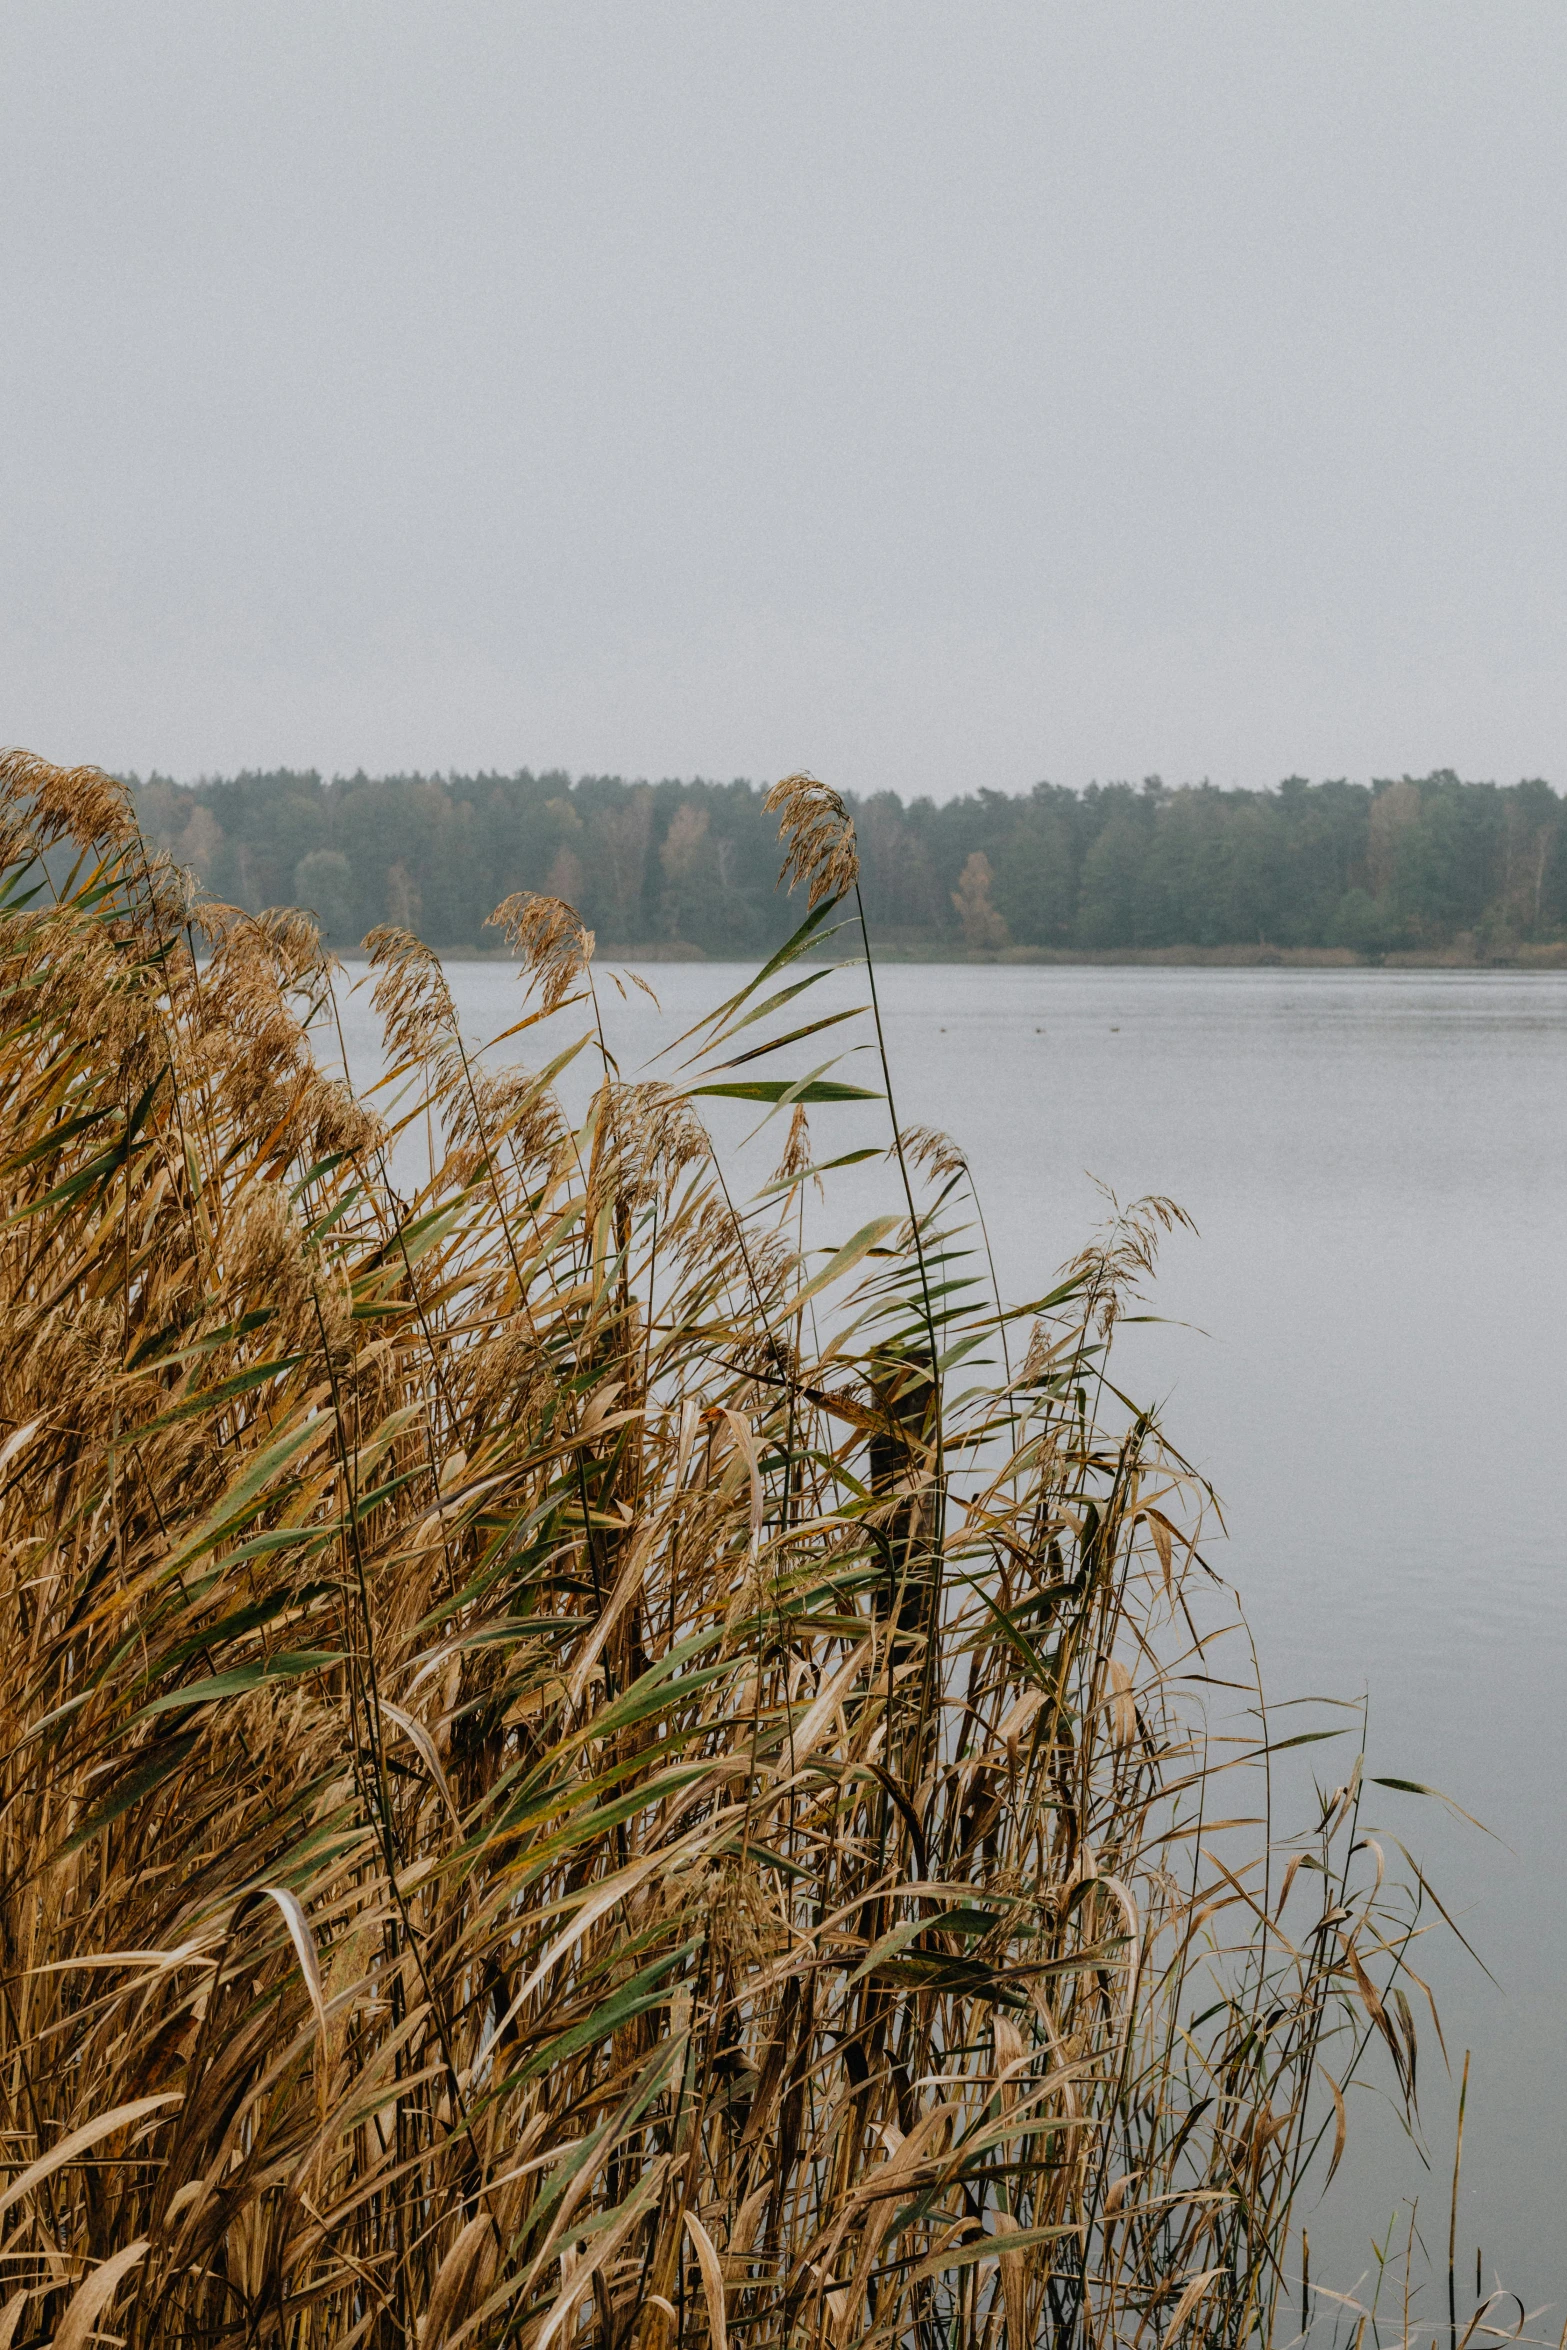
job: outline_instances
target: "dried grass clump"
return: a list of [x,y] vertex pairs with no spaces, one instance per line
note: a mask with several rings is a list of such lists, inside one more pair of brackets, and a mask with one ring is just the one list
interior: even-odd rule
[[[671,2344],[1236,2344],[1274,2332],[1299,2184],[1328,2146],[1366,2033],[1380,2032],[1407,2087],[1415,2052],[1398,1923],[1357,1838],[1358,1770],[1282,1865],[1265,1829],[1213,1839],[1219,1774],[1268,1750],[1209,1744],[1207,1578],[1193,1550],[1201,1493],[1147,1415],[1121,1415],[1103,1375],[1113,1302],[1148,1265],[1161,1207],[1134,1214],[1025,1316],[1033,1337],[1017,1379],[982,1368],[1001,1319],[935,1212],[884,1215],[819,1262],[794,1212],[812,1171],[803,1115],[760,1203],[728,1201],[692,1102],[713,1092],[792,1109],[864,1096],[830,1077],[757,1079],[758,982],[715,1014],[684,1080],[626,1086],[607,1065],[584,1121],[566,1120],[545,1079],[470,1068],[440,975],[414,940],[375,943],[389,1060],[421,1065],[429,1092],[401,1115],[450,1145],[411,1201],[387,1179],[388,1129],[317,1069],[305,1025],[334,976],[308,924],[207,909],[202,962],[92,788],[27,761],[8,769],[0,822],[58,809],[112,852],[56,906],[23,845],[0,904],[1,1532],[4,1550],[0,2342],[668,2349]],[[533,899],[505,915],[548,1008],[588,982],[591,944],[568,909]],[[794,869],[852,888],[852,849],[793,784]],[[908,1137],[936,1179],[961,1166],[943,1140]]]

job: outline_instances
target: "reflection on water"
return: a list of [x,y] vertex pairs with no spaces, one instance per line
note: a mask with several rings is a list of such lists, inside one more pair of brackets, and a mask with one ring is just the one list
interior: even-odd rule
[[[1429,1801],[1379,1794],[1378,1826],[1416,1846],[1500,1985],[1434,1938],[1415,1957],[1437,1986],[1450,2051],[1475,2050],[1459,2236],[1534,2305],[1567,2296],[1567,1880],[1561,1808],[1567,1773],[1567,1441],[1567,975],[926,967],[891,967],[879,979],[901,1118],[945,1127],[963,1142],[979,1181],[1004,1289],[1034,1296],[1105,1211],[1094,1178],[1127,1198],[1154,1189],[1177,1198],[1201,1231],[1168,1244],[1156,1300],[1165,1325],[1128,1332],[1122,1377],[1162,1403],[1170,1436],[1216,1483],[1230,1532],[1214,1559],[1241,1586],[1272,1695],[1370,1693],[1371,1769],[1441,1787],[1495,1832],[1487,1837]],[[1315,2252],[1352,2284],[1399,2194],[1420,2193],[1422,2228],[1445,2262],[1451,2092],[1430,2034],[1421,2054],[1430,2173],[1364,2109],[1336,2221],[1310,2222]],[[605,1029],[626,1073],[740,981],[727,967],[673,965],[648,970],[665,1012],[603,988]],[[454,965],[448,976],[472,1037],[494,1033],[519,1015],[515,981],[493,965]],[[816,1112],[817,1156],[880,1139],[873,1110]],[[886,1170],[852,1169],[838,1194],[845,1231],[881,1203]],[[349,1015],[350,1052],[361,1071],[375,1058],[362,996]],[[719,1138],[735,1148],[753,1117],[716,1104]],[[852,972],[816,989],[823,1010],[854,1000]],[[776,1128],[746,1154],[760,1180],[778,1152]],[[876,1083],[868,1060],[843,1072]]]

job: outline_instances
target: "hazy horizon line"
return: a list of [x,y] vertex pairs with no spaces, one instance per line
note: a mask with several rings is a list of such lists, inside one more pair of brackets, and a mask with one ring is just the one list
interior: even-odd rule
[[[130,769],[116,771],[117,779],[134,790],[160,784],[186,791],[286,775],[314,779],[323,789],[363,782],[435,783],[449,787],[460,782],[562,779],[570,790],[589,783],[612,782],[633,789],[680,785],[766,792],[778,778],[701,773],[632,774],[622,771],[561,766],[402,768],[336,770],[280,764],[248,766],[181,777],[154,767],[145,775]],[[924,801],[939,806],[988,793],[1021,801],[1038,789],[1067,790],[1081,797],[1094,790],[1133,790],[1248,792],[1275,796],[1291,783],[1313,788],[1336,783],[1374,790],[1393,784],[1451,777],[1465,784],[1507,789],[1517,784],[1542,783],[1559,797],[1567,796],[1567,788],[1545,775],[1520,775],[1505,783],[1499,775],[1463,775],[1457,767],[1437,766],[1418,773],[1408,768],[1394,774],[1308,776],[1295,770],[1271,783],[1215,782],[1210,775],[1189,776],[1172,783],[1156,771],[1142,776],[1109,775],[1080,784],[1059,784],[1046,775],[1025,786],[973,785],[944,794],[900,792],[890,785],[863,791],[841,786],[845,800],[859,804],[890,797],[909,807]]]

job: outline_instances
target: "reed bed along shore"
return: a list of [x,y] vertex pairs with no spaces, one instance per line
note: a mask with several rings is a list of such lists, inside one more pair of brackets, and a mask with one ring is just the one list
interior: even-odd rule
[[[520,961],[513,1069],[465,1049],[437,960],[406,933],[368,941],[390,1075],[368,1100],[325,1073],[310,1034],[333,1019],[334,968],[305,917],[192,904],[183,875],[148,857],[117,785],[12,753],[2,766],[0,1532],[4,1546],[0,2350],[47,2342],[626,2350],[1238,2344],[1288,2339],[1311,2314],[1299,2214],[1343,2152],[1347,2088],[1367,2055],[1402,2098],[1416,2070],[1415,1912],[1361,1828],[1357,1765],[1288,1841],[1268,1818],[1269,1727],[1199,1546],[1206,1494],[1111,1370],[1115,1326],[1177,1210],[1144,1201],[1016,1307],[997,1303],[958,1145],[897,1127],[884,1061],[837,1062],[846,1039],[879,1045],[871,967],[863,1013],[812,1020],[813,948],[837,925],[860,952],[853,831],[830,791],[795,777],[775,795],[801,928],[652,1075],[621,1072],[601,1048],[591,938],[558,900],[524,898],[496,914]],[[831,1170],[834,1103],[887,1096],[886,1212],[833,1248],[806,1249],[802,1200]],[[776,1118],[777,1174],[756,1199],[732,1198],[699,1118],[714,1095]],[[533,1070],[529,1030],[574,1007],[580,1037]],[[585,1057],[596,1073],[585,1118],[567,1117],[556,1080]],[[393,1179],[399,1132],[429,1156],[411,1197]]]

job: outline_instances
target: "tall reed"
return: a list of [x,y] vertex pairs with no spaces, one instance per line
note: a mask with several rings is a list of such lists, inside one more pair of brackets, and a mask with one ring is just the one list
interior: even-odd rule
[[[685,1039],[662,1078],[625,1079],[602,1045],[589,934],[556,900],[499,910],[524,966],[514,1038],[573,1008],[582,1032],[535,1073],[469,1053],[435,958],[394,930],[368,941],[390,1078],[368,1102],[323,1070],[309,1030],[332,1019],[336,973],[304,917],[191,904],[107,778],[10,753],[0,770],[5,878],[0,917],[0,1523],[6,1583],[0,1836],[0,2350],[36,2343],[491,2346],[1063,2345],[1239,2344],[1293,2328],[1291,2217],[1304,2179],[1343,2150],[1344,2086],[1374,2034],[1403,2093],[1415,2074],[1405,1906],[1358,1835],[1359,1767],[1286,1850],[1246,1794],[1267,1774],[1266,1716],[1228,1744],[1207,1719],[1240,1703],[1198,1537],[1203,1489],[1108,1371],[1115,1321],[1175,1211],[1142,1202],[1027,1305],[1003,1310],[972,1268],[964,1161],[943,1137],[889,1129],[888,1209],[833,1250],[803,1250],[800,1204],[832,1105],[890,1091],[831,1074],[847,1016],[810,1017],[814,949],[856,905],[853,832],[833,794],[801,777],[780,788],[788,877],[810,901],[794,940]],[[777,1179],[736,1206],[698,1116],[709,1095],[789,1117]],[[567,1115],[556,1082],[583,1055],[596,1071],[585,1116]],[[402,1197],[398,1138],[430,1143],[429,1179]]]

